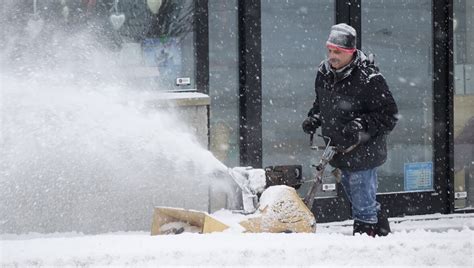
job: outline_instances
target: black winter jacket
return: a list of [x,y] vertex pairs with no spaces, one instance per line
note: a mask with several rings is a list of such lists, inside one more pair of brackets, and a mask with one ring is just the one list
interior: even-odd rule
[[330,164],[340,169],[353,171],[370,169],[379,166],[385,162],[387,157],[386,136],[396,125],[398,109],[384,78],[379,72],[373,61],[360,51],[357,50],[354,61],[341,70],[336,71],[331,68],[327,60],[322,62],[317,73],[315,84],[316,98],[308,116],[319,115],[322,122],[322,135],[330,137],[333,145],[346,148],[357,142],[342,135],[342,129],[349,122],[356,118],[361,118],[367,130],[364,134],[368,138],[353,150],[345,154],[336,154]]

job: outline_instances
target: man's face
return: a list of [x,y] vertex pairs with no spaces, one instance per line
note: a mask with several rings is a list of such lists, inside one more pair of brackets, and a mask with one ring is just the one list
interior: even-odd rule
[[328,59],[330,64],[333,69],[337,70],[345,66],[351,62],[353,57],[353,53],[348,53],[333,47],[328,47]]

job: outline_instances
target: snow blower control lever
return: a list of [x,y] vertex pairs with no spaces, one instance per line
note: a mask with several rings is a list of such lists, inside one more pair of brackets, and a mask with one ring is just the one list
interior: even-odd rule
[[[304,202],[307,207],[311,210],[313,205],[317,190],[319,189],[322,184],[322,180],[325,169],[330,160],[331,161],[335,154],[340,153],[347,153],[351,151],[360,144],[359,142],[346,148],[339,148],[335,146],[331,145],[331,140],[329,137],[317,135],[324,138],[328,141],[325,147],[323,147],[324,151],[318,164],[312,166],[316,168],[316,172],[315,179],[310,181],[312,184],[304,198]],[[312,142],[313,140],[313,135],[311,135],[310,140],[311,145],[311,149],[319,150],[322,147],[318,146],[313,146]]]

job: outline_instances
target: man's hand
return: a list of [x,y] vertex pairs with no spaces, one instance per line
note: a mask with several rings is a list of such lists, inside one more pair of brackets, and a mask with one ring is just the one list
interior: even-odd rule
[[355,118],[355,119],[351,121],[345,125],[342,131],[343,136],[350,138],[355,141],[360,142],[363,138],[367,139],[368,138],[366,134],[364,135],[365,131],[366,133],[366,128],[365,124],[361,118]]
[[316,132],[317,128],[321,126],[322,123],[320,119],[319,120],[319,115],[312,115],[314,116],[310,116],[305,119],[302,124],[303,131],[308,134],[313,134]]

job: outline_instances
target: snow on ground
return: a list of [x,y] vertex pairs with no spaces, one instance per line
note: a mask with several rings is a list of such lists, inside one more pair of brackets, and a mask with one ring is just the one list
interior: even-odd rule
[[70,233],[14,235],[2,234],[0,242],[0,267],[24,267],[67,266],[80,267],[113,266],[153,267],[175,265],[221,266],[225,265],[240,266],[256,265],[277,266],[419,266],[474,267],[474,214],[436,215],[414,216],[399,218],[391,218],[393,233],[387,237],[372,238],[365,236],[351,236],[351,221],[333,223],[319,224],[316,234],[247,234],[241,233],[232,228],[224,233],[202,234],[185,233],[178,235],[151,236],[146,232],[113,233],[98,235],[86,235]]

